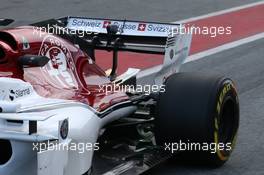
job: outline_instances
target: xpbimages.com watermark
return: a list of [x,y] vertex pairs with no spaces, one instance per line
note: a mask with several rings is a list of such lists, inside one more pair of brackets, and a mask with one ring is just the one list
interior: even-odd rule
[[32,144],[33,148],[33,151],[41,152],[46,151],[76,151],[81,154],[87,151],[97,151],[100,149],[99,144],[100,143],[77,143],[71,142],[68,144],[58,143],[58,141],[46,141],[48,142],[43,142],[41,143],[37,142]]
[[94,29],[90,28],[89,27],[82,30],[70,30],[66,28],[58,26],[50,25],[49,24],[45,27],[40,27],[34,26],[33,29],[33,35],[38,35],[36,36],[42,37],[48,34],[63,35],[78,35],[80,37],[84,37],[84,36],[92,34]]
[[171,153],[175,153],[181,151],[208,151],[213,154],[215,154],[218,150],[221,151],[231,151],[232,149],[232,143],[205,143],[207,142],[201,143],[194,143],[187,141],[189,142],[184,142],[180,140],[179,142],[169,143],[165,143],[164,146],[166,151],[170,151]]
[[184,24],[186,25],[181,25],[177,28],[173,28],[172,33],[174,35],[184,35],[188,34],[197,35],[208,35],[212,38],[214,38],[218,36],[225,35],[231,35],[232,33],[232,27],[230,26],[196,26],[193,24]]
[[[212,38],[214,38],[218,36],[227,35],[231,35],[232,33],[232,27],[230,26],[197,26],[193,24],[180,24],[179,26],[170,28],[171,27],[164,27],[164,30],[160,31],[162,33],[167,32],[169,36],[170,35],[184,35],[188,34],[197,35],[204,35],[209,36]],[[100,32],[101,28],[97,27],[92,27],[88,26],[85,27],[80,30],[69,29],[66,27],[62,27],[54,25],[48,25],[44,27],[39,27],[35,26],[33,29],[33,35],[37,35],[41,37],[46,35],[47,34],[66,35],[64,34],[73,35],[77,35],[80,37],[84,37],[93,33],[97,33],[97,28]],[[119,30],[122,31],[122,26],[123,25],[119,26]],[[150,32],[147,28],[145,32]],[[128,32],[132,32],[134,31],[130,31]],[[171,28],[171,33],[170,31]]]
[[101,93],[105,93],[107,95],[114,92],[118,92],[133,93],[138,93],[142,94],[149,95],[152,93],[156,93],[160,92],[161,93],[165,92],[165,85],[127,85],[111,84],[108,84],[104,85],[100,85],[99,88],[100,88],[99,91]]

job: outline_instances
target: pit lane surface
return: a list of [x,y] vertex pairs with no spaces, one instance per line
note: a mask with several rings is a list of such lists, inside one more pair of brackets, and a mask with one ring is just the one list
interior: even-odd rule
[[[264,174],[264,138],[263,131],[264,121],[263,117],[264,111],[264,79],[263,75],[264,71],[264,52],[263,48],[264,42],[264,38],[214,55],[209,56],[201,60],[184,64],[182,71],[195,71],[209,73],[218,73],[223,74],[234,79],[237,85],[240,97],[241,113],[241,121],[237,147],[229,162],[225,166],[220,169],[212,170],[186,166],[178,164],[166,163],[145,174],[218,174],[216,175],[225,174],[238,174],[249,175],[253,174],[260,175]],[[40,1],[30,0],[26,1],[16,0],[2,0],[0,8],[0,16],[17,19],[16,24],[25,24],[44,19],[69,15],[81,15],[95,17],[117,18],[121,19],[125,18],[130,19],[170,22],[210,13],[212,12],[246,4],[257,1],[249,0],[232,1],[226,0],[217,1],[207,0],[188,0],[175,2],[174,0],[163,1],[155,0],[147,0],[143,2],[138,0],[121,1],[115,0],[102,0],[89,2],[75,1],[68,1],[59,0],[55,2],[51,1]]]

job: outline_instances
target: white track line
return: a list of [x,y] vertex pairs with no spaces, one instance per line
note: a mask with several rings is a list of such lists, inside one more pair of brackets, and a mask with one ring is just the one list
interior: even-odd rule
[[[252,36],[235,41],[219,46],[218,47],[203,51],[189,56],[185,61],[185,63],[197,60],[207,56],[209,56],[226,50],[237,47],[241,45],[245,44],[264,38],[264,32]],[[179,21],[176,22],[179,23],[184,23],[197,20],[204,19],[211,17],[228,13],[236,11],[247,8],[253,7],[255,6],[264,4],[264,0],[258,2],[244,5],[228,9],[215,12],[199,16],[186,19]]]
[[193,21],[202,19],[211,17],[224,14],[236,11],[247,8],[255,6],[264,4],[264,0],[257,2],[244,5],[236,7],[234,7],[232,8],[219,11],[207,14],[195,17],[187,18],[189,19],[185,19],[178,21],[173,22],[175,23],[184,23]]
[[261,33],[245,38],[232,42],[219,46],[218,47],[203,51],[193,55],[191,55],[188,57],[187,58],[184,63],[185,63],[197,60],[202,58],[205,57],[221,52],[229,49],[237,47],[241,45],[249,43],[257,40],[260,39],[264,38],[264,32],[262,33]]
[[[195,61],[208,56],[227,50],[233,48],[237,47],[241,45],[245,44],[264,38],[264,32],[252,36],[235,41],[219,46],[218,47],[207,50],[188,56],[184,63],[189,63],[187,62]],[[224,10],[207,14],[201,16],[195,17],[190,18],[179,21],[173,22],[176,23],[184,23],[196,20],[203,19],[219,15],[232,12],[243,9],[259,5],[264,4],[264,0],[258,2],[240,6]],[[157,65],[157,66],[143,70],[138,74],[138,78],[139,78],[150,75],[156,72],[160,69],[162,65]]]
[[[201,52],[188,56],[184,62],[185,63],[186,63],[198,60],[211,55],[227,50],[233,48],[237,47],[241,45],[249,43],[260,39],[264,38],[264,32],[252,36],[235,41],[207,50]],[[137,77],[138,79],[152,75],[157,72],[162,68],[162,65],[158,65],[141,71],[138,75]]]

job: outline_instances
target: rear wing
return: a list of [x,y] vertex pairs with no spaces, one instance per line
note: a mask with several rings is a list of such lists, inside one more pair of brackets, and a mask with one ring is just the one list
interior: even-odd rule
[[[109,35],[107,32],[107,26],[112,25],[118,26],[118,32],[112,36],[111,35],[113,42],[116,38],[120,38],[120,43],[118,49],[120,50],[140,52],[147,53],[164,54],[166,50],[165,49],[168,44],[169,38],[174,36],[177,34],[181,27],[181,24],[163,23],[146,22],[136,21],[121,20],[103,19],[90,18],[76,17],[68,17],[60,19],[64,22],[65,26],[73,32],[79,33],[79,37],[80,36],[87,41],[94,44],[97,49],[112,49],[111,45],[106,41],[109,39]],[[171,32],[172,30],[176,33]],[[96,41],[98,39],[101,41]]]
[[[57,26],[60,30],[55,31],[61,31],[59,35],[69,40],[75,44],[78,44],[81,49],[85,51],[89,50],[88,54],[94,59],[94,50],[98,49],[110,51],[127,51],[165,55],[163,63],[162,77],[169,70],[170,74],[178,70],[179,67],[188,55],[190,48],[191,38],[191,34],[187,34],[183,33],[184,26],[183,24],[167,23],[147,22],[127,20],[103,19],[96,18],[76,17],[68,16],[70,17],[65,17],[55,20],[50,20],[34,24],[34,26],[44,26],[52,27]],[[114,34],[107,30],[109,25],[113,25],[117,26],[117,30]],[[172,65],[173,70],[169,69]],[[113,65],[116,63],[113,60]]]

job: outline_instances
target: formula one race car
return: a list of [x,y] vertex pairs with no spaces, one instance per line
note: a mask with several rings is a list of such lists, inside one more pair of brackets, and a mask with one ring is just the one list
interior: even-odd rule
[[[191,34],[181,34],[181,29],[185,25],[177,24],[130,21],[126,20],[94,19],[82,17],[65,17],[57,19],[48,20],[26,26],[0,30],[0,37],[0,175],[68,175],[101,174],[113,175],[124,174],[140,174],[162,162],[173,157],[179,158],[188,162],[201,163],[210,166],[220,166],[226,162],[234,148],[239,122],[239,107],[236,89],[232,81],[221,76],[196,73],[179,73],[180,68],[189,53],[191,38]],[[134,52],[151,56],[164,55],[163,64],[143,70],[131,68],[121,75],[118,71],[118,56],[128,52]],[[100,68],[97,63],[98,58],[97,52],[113,53],[111,63],[108,70]],[[2,27],[9,24],[13,20],[1,19],[0,23]]]

